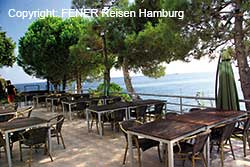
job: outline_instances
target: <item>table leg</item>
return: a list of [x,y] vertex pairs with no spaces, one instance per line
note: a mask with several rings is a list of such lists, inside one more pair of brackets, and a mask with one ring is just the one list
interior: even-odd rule
[[9,137],[9,133],[5,132],[5,137],[6,147],[7,155],[8,163],[9,167],[12,167],[11,155],[10,148]]
[[62,101],[62,108],[64,117],[65,115],[64,103]]
[[133,154],[132,141],[132,136],[129,132],[128,135],[128,140],[129,154],[130,166],[133,167],[134,167],[134,158]]
[[45,101],[47,110],[48,112],[48,99],[46,97]]
[[129,120],[128,115],[128,108],[126,108],[125,111],[125,119],[128,120]]
[[88,132],[90,131],[89,128],[90,130],[89,126],[90,128],[89,121],[89,111],[90,110],[86,109],[86,118],[87,124]]
[[70,121],[72,121],[71,108],[71,104],[69,104],[69,117]]
[[36,107],[38,107],[39,101],[38,96],[36,99]]
[[128,113],[128,118],[130,121],[131,117],[130,112],[131,112],[131,108],[130,107],[127,109]]
[[102,132],[103,132],[101,120],[101,113],[98,113],[98,122],[99,130],[99,134],[102,138],[103,135]]
[[174,161],[173,148],[173,144],[174,143],[170,142],[167,144],[168,150],[167,149],[168,153],[167,151],[168,159],[168,163],[165,163],[165,166],[168,167],[174,167]]
[[53,113],[54,111],[54,106],[53,102],[54,100],[52,98],[51,103],[51,109]]
[[51,128],[49,128],[48,131],[48,142],[49,152],[51,156],[52,154],[51,155],[52,152],[52,148],[51,135]]
[[208,166],[209,167],[211,166],[210,161],[210,136],[208,136],[206,147],[206,158]]
[[27,98],[27,96],[25,96],[25,105],[28,105]]

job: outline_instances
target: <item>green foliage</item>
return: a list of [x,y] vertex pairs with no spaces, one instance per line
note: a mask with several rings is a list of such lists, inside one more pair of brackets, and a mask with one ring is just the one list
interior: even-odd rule
[[11,39],[12,38],[10,38],[6,36],[6,32],[3,32],[0,26],[0,68],[4,66],[12,66],[14,63],[16,59],[14,54],[15,44]]
[[[174,9],[172,8],[185,11],[185,16],[184,20],[179,21],[175,19],[175,24],[171,24],[182,28],[181,34],[186,38],[192,37],[197,39],[190,50],[189,54],[195,58],[199,58],[205,55],[210,55],[211,58],[214,58],[212,54],[215,50],[221,47],[232,45],[230,41],[234,39],[235,35],[235,27],[234,20],[235,16],[237,16],[236,12],[242,12],[242,16],[246,16],[243,20],[244,24],[243,29],[246,29],[246,31],[242,31],[248,33],[248,31],[250,24],[247,20],[247,15],[249,15],[249,1],[242,1],[240,7],[239,5],[240,10],[237,10],[237,3],[241,1],[223,1],[199,0],[183,0],[177,1],[173,0],[169,0],[164,2],[164,7],[167,9]],[[245,35],[243,40],[249,39],[249,35]]]
[[101,77],[103,69],[103,60],[101,52],[102,50],[102,41],[100,37],[93,31],[92,24],[91,22],[88,22],[85,26],[80,36],[80,38],[77,43],[77,44],[71,46],[70,49],[70,55],[69,59],[71,63],[70,62],[70,67],[72,75],[79,73],[83,79],[84,80],[88,79],[88,81],[98,79]]
[[55,17],[48,17],[46,18],[37,20],[30,25],[27,32],[26,31],[25,36],[21,37],[19,41],[19,48],[18,63],[24,70],[27,74],[32,75],[39,78],[45,78],[49,79],[53,82],[59,82],[62,77],[62,71],[64,64],[64,60],[65,60],[61,51],[62,47],[61,39],[60,39],[62,19]]
[[69,58],[69,47],[77,43],[79,39],[79,35],[87,22],[84,18],[70,18],[63,21],[61,18],[55,17],[45,17],[47,18],[37,20],[30,25],[24,37],[19,40],[19,47],[18,64],[23,68],[25,72],[36,77],[49,79],[52,83],[57,84],[67,76],[68,76],[68,80],[71,77],[70,72],[71,74],[70,68],[73,61],[77,61],[77,57],[73,60]]
[[[110,92],[111,92],[113,96],[118,96],[123,97],[121,98],[125,101],[131,101],[130,95],[129,97],[127,94],[123,94],[124,90],[117,84],[113,82],[111,83],[110,84]],[[94,89],[89,89],[89,93],[93,95],[95,97],[102,96],[104,91],[104,83],[101,83],[97,88],[93,90]]]

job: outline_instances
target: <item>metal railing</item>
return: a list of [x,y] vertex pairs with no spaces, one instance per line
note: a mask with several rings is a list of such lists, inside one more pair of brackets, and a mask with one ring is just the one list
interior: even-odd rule
[[[131,95],[138,95],[144,99],[155,98],[163,100],[166,100],[166,108],[167,112],[179,112],[181,113],[186,112],[191,108],[215,108],[215,98],[213,97],[208,97],[192,96],[174,95],[156,94],[137,93]],[[240,104],[240,109],[242,110],[246,110],[245,107],[245,103],[250,103],[250,99],[246,100],[241,99],[239,100]],[[127,94],[132,94],[130,93],[124,93]]]

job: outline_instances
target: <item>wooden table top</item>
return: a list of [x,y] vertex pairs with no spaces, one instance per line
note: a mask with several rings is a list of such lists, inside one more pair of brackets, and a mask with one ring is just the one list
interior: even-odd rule
[[190,133],[195,131],[201,128],[225,122],[228,120],[246,115],[246,113],[241,111],[218,111],[214,110],[204,111],[200,110],[202,111],[198,111],[184,114],[180,115],[171,115],[166,118],[167,119],[152,122],[141,125],[141,126],[129,128],[128,130],[134,132],[154,137],[161,139],[170,140],[172,140]]
[[131,131],[154,137],[161,139],[168,140],[172,140],[184,135],[188,134],[201,128],[205,127],[204,125],[194,124],[187,122],[182,122],[174,120],[168,119],[163,119],[165,120],[160,120],[144,124],[140,126],[136,127],[128,128],[129,131]]
[[166,101],[154,99],[147,99],[145,100],[141,100],[130,102],[129,102],[131,106],[131,107],[136,106],[148,105],[152,105],[160,103],[165,103]]
[[116,103],[104,105],[92,106],[91,106],[87,109],[92,110],[98,112],[110,110],[114,110],[119,109],[126,108],[130,106],[130,104],[126,102],[116,102]]
[[13,130],[16,129],[28,127],[35,125],[43,124],[49,122],[45,120],[40,118],[35,117],[31,117],[29,118],[15,119],[9,122],[4,122],[0,123],[0,130],[3,131]]
[[224,122],[230,119],[244,116],[245,114],[246,116],[246,112],[240,111],[225,111],[207,110],[200,110],[198,111],[192,112],[180,115],[172,115],[168,116],[168,119],[170,119],[183,122],[187,122],[195,124],[199,124],[209,126],[217,124],[221,122]]

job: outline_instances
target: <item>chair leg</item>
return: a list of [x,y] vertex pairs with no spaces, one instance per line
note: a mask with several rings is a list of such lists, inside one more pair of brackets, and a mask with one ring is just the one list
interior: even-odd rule
[[195,156],[193,154],[192,159],[192,167],[195,167]]
[[138,167],[141,167],[142,166],[141,157],[141,152],[139,147],[137,147],[138,157]]
[[244,134],[242,138],[243,142],[243,147],[244,157],[246,157],[246,136]]
[[201,157],[204,163],[205,167],[209,167],[208,166],[207,162],[203,153],[201,153]]
[[221,163],[222,167],[224,167],[224,147],[223,149],[224,145],[222,142],[220,145],[221,159]]
[[230,145],[231,153],[232,151],[233,158],[235,161],[235,157],[232,145],[230,138],[228,140]]
[[212,153],[214,143],[212,141],[210,144],[210,153]]
[[126,159],[128,148],[128,143],[126,141],[125,151],[123,161],[123,165],[125,165]]
[[47,142],[44,143],[45,145],[44,149],[45,147],[45,151],[50,158],[52,163],[53,161],[53,159],[49,151],[48,150]]
[[29,163],[29,167],[31,167],[32,158],[32,154],[33,148],[32,147],[34,146],[30,146],[30,154]]
[[56,132],[57,141],[58,145],[60,144],[58,132]]
[[247,130],[247,139],[249,148],[250,150],[250,141],[249,132]]
[[64,149],[66,148],[63,137],[61,132],[60,131],[60,136]]
[[162,160],[160,152],[160,146],[158,145],[157,147],[159,159],[160,162],[162,162]]
[[22,150],[21,142],[19,140],[19,144],[20,156],[20,161],[23,161]]

